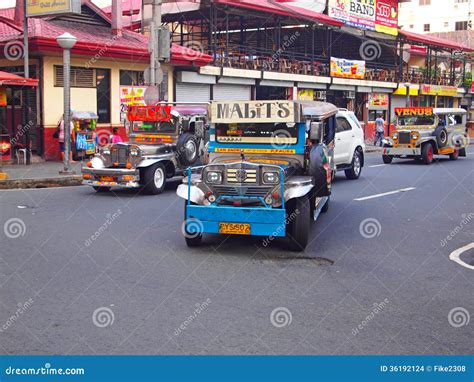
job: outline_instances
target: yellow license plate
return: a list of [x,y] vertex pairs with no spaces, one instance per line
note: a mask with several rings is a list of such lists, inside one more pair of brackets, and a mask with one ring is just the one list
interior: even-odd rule
[[251,233],[251,225],[249,224],[237,223],[219,223],[219,233],[221,234],[242,235],[250,235]]

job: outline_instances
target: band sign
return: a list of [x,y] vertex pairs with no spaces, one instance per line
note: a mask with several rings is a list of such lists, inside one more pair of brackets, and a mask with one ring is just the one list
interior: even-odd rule
[[433,114],[433,108],[429,107],[410,107],[408,108],[395,108],[395,113],[398,117],[407,116],[432,116]]
[[211,121],[214,123],[265,123],[269,122],[274,123],[290,123],[295,122],[295,106],[293,102],[289,101],[244,101],[242,102],[214,102],[211,106]]
[[171,110],[171,106],[135,106],[133,105],[128,107],[127,117],[128,121],[154,122],[168,122],[172,119]]

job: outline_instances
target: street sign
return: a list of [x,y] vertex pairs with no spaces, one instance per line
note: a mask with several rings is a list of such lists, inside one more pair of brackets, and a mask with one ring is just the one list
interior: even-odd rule
[[148,86],[145,92],[144,97],[145,104],[149,106],[153,106],[160,102],[159,91],[159,87],[157,86]]
[[27,0],[27,10],[26,8],[27,17],[45,16],[48,15],[59,14],[76,13],[81,14],[81,0]]

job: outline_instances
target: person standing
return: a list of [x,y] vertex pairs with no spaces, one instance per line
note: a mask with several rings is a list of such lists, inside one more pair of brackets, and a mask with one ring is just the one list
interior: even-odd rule
[[383,143],[385,128],[385,122],[381,114],[379,114],[375,122],[376,131],[376,135],[374,144],[376,147],[380,139],[380,147],[384,146],[383,145]]
[[115,144],[116,143],[122,143],[123,141],[123,140],[119,134],[118,132],[118,128],[114,127],[112,130],[112,134],[111,134],[109,139],[109,143]]

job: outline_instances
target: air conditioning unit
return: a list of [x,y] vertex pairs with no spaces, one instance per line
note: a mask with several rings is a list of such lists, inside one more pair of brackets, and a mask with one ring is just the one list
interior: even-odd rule
[[325,101],[326,99],[326,91],[317,91],[316,90],[315,95],[316,100],[320,100]]
[[356,94],[355,91],[346,91],[345,94],[346,98],[349,99],[354,99],[356,98]]

